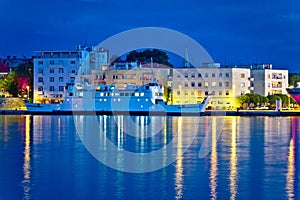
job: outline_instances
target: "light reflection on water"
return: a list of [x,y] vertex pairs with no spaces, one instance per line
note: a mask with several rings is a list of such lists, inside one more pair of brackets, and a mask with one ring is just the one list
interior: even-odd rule
[[[124,148],[135,150],[149,151],[165,147],[175,135],[177,140],[173,150],[178,159],[168,167],[154,172],[142,174],[133,174],[116,171],[101,164],[91,157],[76,135],[72,117],[64,116],[0,116],[0,121],[4,121],[0,127],[0,199],[105,199],[109,198],[120,199],[151,199],[155,198],[166,199],[191,199],[195,198],[208,199],[250,199],[254,197],[264,199],[299,199],[299,144],[300,118],[294,117],[226,117],[221,136],[218,138],[216,127],[221,117],[210,117],[192,118],[188,120],[199,123],[198,133],[192,145],[184,155],[185,142],[189,140],[191,136],[187,134],[188,127],[185,118],[177,117],[164,117],[158,118],[136,117],[135,121],[140,125],[134,127],[135,133],[139,133],[141,137],[132,137],[123,132],[132,128],[122,115],[113,119],[107,116],[99,118],[99,122],[104,131],[104,135],[98,137],[99,140],[104,141],[104,137],[108,137],[120,150]],[[203,159],[199,159],[198,154],[204,138],[210,132],[211,138],[207,141],[211,143],[211,152]],[[162,162],[166,162],[167,149],[163,155]],[[162,126],[161,130],[157,134],[156,126]],[[118,156],[120,165],[124,165],[122,158]],[[156,136],[154,139],[152,131],[156,131]],[[149,120],[153,121],[153,128]]]

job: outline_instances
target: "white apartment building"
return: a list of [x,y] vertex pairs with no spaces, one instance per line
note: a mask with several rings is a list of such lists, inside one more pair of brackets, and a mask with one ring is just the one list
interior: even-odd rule
[[274,69],[273,68],[272,64],[256,64],[254,65],[248,65],[232,66],[234,69],[234,67],[243,68],[247,68],[251,70],[251,81],[250,85],[253,90],[251,91],[254,93],[264,96],[266,96],[274,94],[287,94],[286,88],[288,88],[288,70]]
[[250,93],[250,89],[253,89],[250,86],[250,69],[240,68],[231,68],[209,67],[203,68],[188,68],[174,69],[173,73],[172,94],[172,103],[175,104],[198,103],[202,102],[207,95],[211,95],[211,99],[208,105],[211,109],[232,109],[236,107],[236,97],[237,97],[243,94]]
[[[43,103],[58,102],[64,99],[65,93],[65,87],[67,82],[74,82],[79,69],[80,69],[81,78],[86,78],[83,76],[90,74],[92,69],[96,69],[101,68],[101,66],[108,63],[108,51],[103,49],[95,49],[93,50],[85,46],[81,46],[79,45],[76,50],[54,51],[39,51],[39,56],[34,59],[34,78],[33,91],[34,89],[33,101],[36,102]],[[89,81],[87,78],[87,82]]]
[[251,70],[251,77],[253,77],[255,81],[251,83],[251,85],[254,89],[254,93],[260,94],[261,95],[266,96],[274,94],[287,94],[286,88],[288,88],[288,70],[284,70],[266,69],[260,69],[256,70]]

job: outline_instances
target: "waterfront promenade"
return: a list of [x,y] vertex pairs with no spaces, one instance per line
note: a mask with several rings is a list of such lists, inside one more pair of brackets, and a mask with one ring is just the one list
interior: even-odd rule
[[[238,110],[240,111],[234,110],[219,110],[217,111],[207,111],[203,113],[201,113],[201,116],[300,116],[300,110],[285,110],[281,111],[269,110]],[[93,115],[96,113],[94,112],[84,113],[80,112],[76,113],[77,112],[32,112],[24,110],[0,110],[0,115],[74,115],[72,114],[79,115]],[[100,115],[115,115],[113,114],[128,115],[128,114],[129,113],[122,113],[102,112],[98,112],[95,114]],[[130,112],[129,114],[134,116],[146,116],[150,113],[140,112]],[[150,115],[154,116],[156,115],[161,116],[165,116],[169,114],[162,113],[158,113],[156,114],[151,114]],[[178,114],[174,114],[176,115],[169,115],[172,116],[180,116],[182,115]],[[187,113],[181,116],[184,116],[189,116]],[[191,116],[195,116],[195,114],[191,115]]]

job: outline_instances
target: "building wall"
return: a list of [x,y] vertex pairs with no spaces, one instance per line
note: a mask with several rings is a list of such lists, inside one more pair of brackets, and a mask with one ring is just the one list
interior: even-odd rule
[[286,88],[288,88],[288,70],[287,70],[286,70],[264,69],[266,70],[252,70],[251,73],[254,79],[254,83],[253,84],[254,88],[254,92],[261,95],[266,96],[274,94],[287,94]]
[[231,109],[235,107],[235,103],[236,98],[242,94],[249,93],[250,91],[250,83],[249,79],[250,75],[250,70],[241,68],[199,68],[195,69],[187,68],[182,69],[177,69],[173,71],[172,96],[172,103],[175,104],[200,103],[207,95],[211,95],[211,100],[208,105],[214,109]]
[[46,103],[53,102],[57,102],[63,100],[65,96],[65,87],[67,82],[74,81],[80,68],[80,75],[79,77],[83,79],[87,82],[90,82],[90,75],[86,79],[87,66],[89,65],[95,69],[100,68],[101,64],[106,61],[107,65],[108,51],[92,51],[85,47],[80,47],[76,50],[70,51],[43,51],[39,52],[40,56],[34,59],[34,102]]
[[157,81],[164,85],[168,85],[167,84],[168,77],[170,73],[170,69],[161,69],[141,68],[135,68],[137,69],[127,70],[123,70],[109,69],[102,71],[104,70],[93,70],[92,73],[92,84],[114,84],[120,89],[125,89],[127,84],[128,85],[142,85],[151,81]]

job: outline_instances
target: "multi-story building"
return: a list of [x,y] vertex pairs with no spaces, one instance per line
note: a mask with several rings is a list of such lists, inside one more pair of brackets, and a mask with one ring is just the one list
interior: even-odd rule
[[251,91],[251,92],[264,96],[266,96],[274,94],[287,94],[286,88],[288,88],[288,70],[274,69],[273,70],[272,64],[256,64],[254,65],[239,65],[229,67],[231,68],[246,68],[251,70],[251,81],[250,86],[252,90]]
[[108,51],[103,49],[95,49],[93,50],[85,46],[78,46],[76,50],[66,51],[39,51],[39,56],[34,59],[34,82],[33,86],[34,96],[34,102],[40,102],[44,103],[51,102],[57,102],[63,100],[65,95],[65,87],[67,82],[74,82],[79,69],[80,76],[84,81],[89,82],[90,78],[91,70],[101,68],[102,65],[107,65],[108,61]]
[[124,62],[126,63],[115,63],[110,66],[102,66],[102,70],[92,70],[92,79],[91,77],[92,84],[114,84],[120,89],[125,89],[126,85],[142,85],[150,81],[156,81],[161,83],[159,84],[167,85],[167,81],[172,72],[172,68],[161,64],[153,63],[148,63],[144,64],[135,62],[129,62],[131,63]]
[[213,67],[195,68],[186,68],[174,69],[173,73],[172,94],[172,103],[175,104],[198,103],[202,102],[207,95],[211,95],[211,99],[208,105],[210,107],[213,109],[232,109],[235,107],[236,97],[237,97],[243,94],[250,93],[250,69],[240,68],[221,68],[217,65],[213,65]]
[[263,69],[259,69],[251,70],[251,77],[253,77],[255,81],[251,83],[251,85],[254,89],[254,93],[256,93],[261,95],[266,96],[274,94],[287,94],[286,88],[288,88],[288,70],[286,70],[272,69],[272,65],[270,65],[270,67]]

